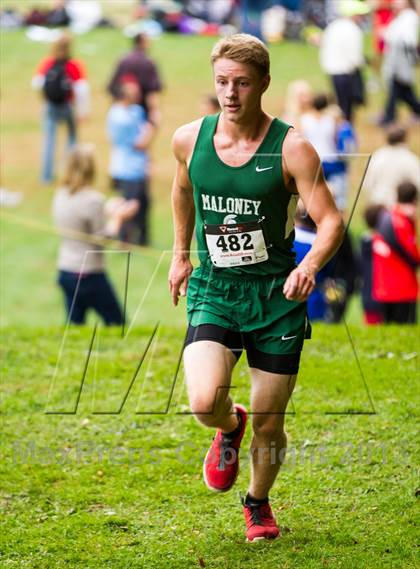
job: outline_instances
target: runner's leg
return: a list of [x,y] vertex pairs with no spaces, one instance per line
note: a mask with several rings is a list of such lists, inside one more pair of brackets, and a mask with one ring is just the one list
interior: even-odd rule
[[238,425],[237,415],[233,408],[233,403],[229,393],[232,372],[237,360],[234,354],[222,344],[212,341],[203,340],[194,342],[186,347],[184,351],[184,364],[188,394],[191,409],[198,421],[209,427],[216,427],[227,433],[235,430]]
[[284,428],[285,411],[296,381],[296,375],[282,375],[251,368],[252,385],[251,394],[251,402],[253,437],[251,445],[252,460],[251,465],[251,480],[248,492],[255,498],[260,499],[266,498],[275,480],[285,455],[287,444],[287,437]]

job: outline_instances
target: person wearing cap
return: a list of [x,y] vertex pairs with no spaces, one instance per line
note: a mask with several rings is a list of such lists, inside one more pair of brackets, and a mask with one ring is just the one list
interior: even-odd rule
[[162,84],[157,67],[153,60],[147,54],[149,42],[148,34],[142,33],[134,35],[133,42],[133,50],[122,58],[118,63],[113,73],[107,88],[109,93],[116,99],[118,96],[120,83],[122,78],[128,76],[136,78],[140,88],[137,104],[143,107],[149,120],[157,127],[160,123],[161,118],[159,94],[162,90]]
[[363,32],[358,24],[363,16],[369,13],[370,8],[367,4],[358,0],[346,0],[339,4],[340,16],[327,26],[323,34],[320,50],[320,63],[322,68],[331,78],[338,104],[342,110],[346,119],[351,122],[353,117],[354,105],[363,103],[364,94],[363,83],[360,71],[364,64],[363,45]]

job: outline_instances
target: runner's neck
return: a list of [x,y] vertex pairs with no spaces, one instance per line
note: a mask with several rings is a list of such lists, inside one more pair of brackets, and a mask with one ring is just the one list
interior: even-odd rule
[[226,120],[223,112],[221,113],[218,127],[222,133],[226,134],[232,141],[247,140],[257,140],[264,137],[267,132],[273,118],[265,113],[261,108],[260,112],[255,114],[252,118],[246,120],[246,122],[240,123]]

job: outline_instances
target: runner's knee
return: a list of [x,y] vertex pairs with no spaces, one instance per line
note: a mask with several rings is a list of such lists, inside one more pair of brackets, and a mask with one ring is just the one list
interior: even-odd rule
[[192,411],[200,421],[205,423],[217,417],[225,411],[227,392],[225,395],[207,392],[208,393],[197,393],[190,395],[190,406]]
[[256,437],[272,440],[286,440],[286,434],[284,430],[284,416],[276,414],[264,415],[259,415],[257,414],[253,416],[252,425],[253,431]]

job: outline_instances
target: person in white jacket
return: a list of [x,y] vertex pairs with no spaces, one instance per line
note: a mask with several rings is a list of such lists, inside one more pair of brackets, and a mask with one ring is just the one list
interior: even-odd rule
[[419,24],[419,18],[414,0],[395,0],[393,7],[396,16],[384,32],[385,50],[382,70],[384,79],[388,87],[388,96],[381,124],[387,125],[395,121],[398,100],[405,102],[416,116],[420,118],[420,102],[414,91],[415,75],[415,68],[417,60],[417,47]]
[[351,122],[353,115],[354,104],[360,103],[363,97],[363,87],[359,70],[364,66],[363,43],[363,32],[358,23],[361,17],[369,13],[369,6],[357,0],[350,0],[339,4],[340,17],[334,20],[328,25],[323,34],[320,49],[320,63],[324,72],[330,76],[334,89],[337,101],[346,119]]

